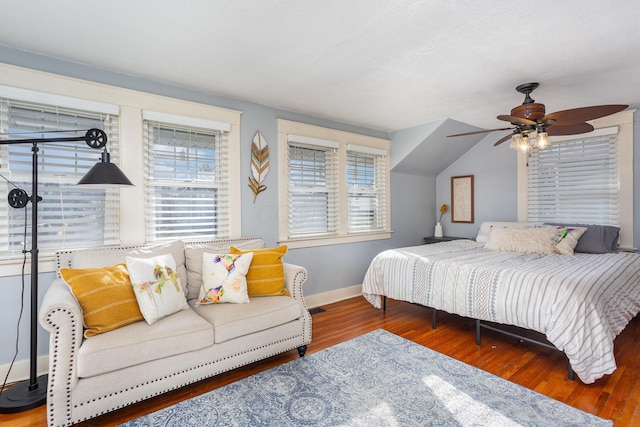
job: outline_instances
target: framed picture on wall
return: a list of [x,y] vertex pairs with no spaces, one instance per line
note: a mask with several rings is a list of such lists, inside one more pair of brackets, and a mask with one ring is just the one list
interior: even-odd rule
[[451,222],[458,223],[474,223],[474,175],[467,175],[465,176],[457,176],[451,177]]

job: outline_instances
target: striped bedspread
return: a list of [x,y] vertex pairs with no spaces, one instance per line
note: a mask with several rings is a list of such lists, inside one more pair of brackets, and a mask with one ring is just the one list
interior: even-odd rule
[[640,309],[640,255],[624,252],[597,255],[577,253],[573,256],[527,254],[491,251],[470,239],[389,250],[378,254],[373,260],[364,278],[363,295],[374,307],[381,308],[381,296],[415,303],[471,318],[518,326],[543,333],[551,343],[566,354],[575,372],[584,383],[591,383],[616,369],[613,341]]

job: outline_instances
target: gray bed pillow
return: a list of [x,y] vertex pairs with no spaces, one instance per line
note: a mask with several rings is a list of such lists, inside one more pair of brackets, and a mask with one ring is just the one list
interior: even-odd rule
[[618,251],[619,227],[605,225],[583,224],[545,223],[547,225],[571,227],[586,227],[587,229],[580,238],[574,251],[577,252],[599,254]]

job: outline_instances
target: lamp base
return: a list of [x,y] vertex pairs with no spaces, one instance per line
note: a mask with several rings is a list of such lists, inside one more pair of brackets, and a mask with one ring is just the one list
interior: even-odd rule
[[48,375],[42,375],[36,379],[36,385],[31,389],[29,380],[22,381],[10,387],[5,389],[0,397],[0,413],[5,414],[16,413],[29,410],[45,404],[46,400]]

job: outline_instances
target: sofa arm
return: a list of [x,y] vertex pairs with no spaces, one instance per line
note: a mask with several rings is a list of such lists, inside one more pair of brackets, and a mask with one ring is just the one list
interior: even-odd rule
[[[83,316],[81,308],[65,282],[61,279],[55,279],[45,293],[39,314],[39,320],[42,327],[50,333],[49,344],[49,371],[47,400],[49,400],[48,411],[56,407],[56,413],[49,413],[48,418],[53,425],[67,425],[71,415],[62,412],[70,411],[71,392],[75,387],[78,381],[76,363],[78,359],[77,352],[83,340]],[[66,408],[64,411],[59,408]],[[51,422],[54,418],[56,422]]]
[[306,345],[311,342],[312,332],[312,319],[305,302],[303,294],[303,285],[307,278],[307,270],[303,267],[292,264],[284,263],[285,277],[285,285],[292,297],[300,302],[302,308],[301,319],[303,323],[303,333],[301,345],[298,350],[302,356],[306,350]]
[[303,294],[303,285],[306,280],[307,276],[307,270],[303,267],[297,265],[285,263],[284,264],[285,282],[285,286],[293,298],[304,301]]

